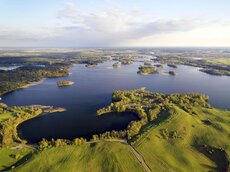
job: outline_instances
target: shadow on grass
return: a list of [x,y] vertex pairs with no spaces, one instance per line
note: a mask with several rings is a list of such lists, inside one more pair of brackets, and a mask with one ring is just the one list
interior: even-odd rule
[[218,169],[212,166],[205,164],[201,164],[201,166],[202,166],[207,169],[208,169],[208,172],[214,172],[218,170]]
[[211,160],[216,163],[217,167],[216,170],[219,171],[224,172],[228,172],[229,168],[228,170],[229,165],[229,161],[227,157],[227,154],[223,149],[211,147],[209,146],[194,146],[197,150],[203,154]]

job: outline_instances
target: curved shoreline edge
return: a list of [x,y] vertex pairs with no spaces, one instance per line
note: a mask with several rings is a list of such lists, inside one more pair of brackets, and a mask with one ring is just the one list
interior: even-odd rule
[[47,78],[45,78],[41,79],[41,80],[36,82],[32,82],[28,84],[22,86],[18,89],[30,88],[29,87],[38,85],[44,82]]
[[62,112],[67,111],[67,109],[60,107],[47,106],[41,105],[32,105],[29,107],[38,108],[42,110],[42,112],[37,115],[33,116],[30,117],[32,118],[27,118],[27,119],[19,123],[15,126],[16,131],[14,133],[16,134],[15,137],[17,140],[22,142],[23,143],[27,143],[27,140],[23,139],[22,135],[20,134],[18,129],[19,125],[20,125],[27,121],[31,119],[33,119],[40,116],[45,115],[51,114],[54,113]]

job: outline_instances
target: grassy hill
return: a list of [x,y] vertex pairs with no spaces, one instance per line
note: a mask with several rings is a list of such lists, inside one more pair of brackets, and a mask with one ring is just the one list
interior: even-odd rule
[[[142,132],[139,138],[133,144],[140,154],[142,155],[146,162],[153,171],[223,171],[227,171],[230,152],[229,146],[230,140],[229,136],[230,126],[230,111],[223,111],[215,109],[201,108],[194,108],[196,115],[191,115],[175,105],[171,107],[174,113],[168,114],[169,117],[165,120],[161,121],[160,125],[149,124],[148,129]],[[218,148],[223,148],[226,152],[223,151]]]
[[30,172],[34,171],[39,172],[49,171],[60,172],[66,171],[71,172],[82,172],[84,171],[89,172],[93,171],[94,172],[110,171],[119,172],[133,171],[142,172],[144,171],[138,161],[137,161],[128,147],[122,143],[114,142],[102,142],[98,143],[85,144],[78,146],[67,146],[60,148],[53,148],[45,150],[34,155],[27,163],[16,170],[18,172]]
[[133,122],[128,126],[127,131],[128,138],[132,144],[143,158],[152,171],[228,171],[229,167],[230,147],[230,111],[226,111],[213,108],[207,102],[209,97],[199,94],[168,94],[153,93],[140,88],[136,90],[124,91],[115,91],[113,94],[113,102],[107,107],[100,109],[98,114],[101,115],[111,111],[119,112],[128,111],[135,112],[141,120]]

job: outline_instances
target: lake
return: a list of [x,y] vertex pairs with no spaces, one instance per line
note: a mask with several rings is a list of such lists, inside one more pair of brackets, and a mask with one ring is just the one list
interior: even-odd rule
[[[111,103],[111,96],[114,90],[121,89],[119,90],[134,89],[144,87],[148,90],[156,92],[167,93],[184,92],[188,93],[190,92],[203,93],[210,96],[209,103],[215,107],[225,109],[230,109],[230,77],[224,76],[213,76],[199,71],[199,69],[194,67],[180,65],[176,69],[168,67],[164,64],[163,71],[175,70],[177,74],[176,76],[171,76],[161,73],[144,76],[137,74],[137,70],[141,62],[136,62],[130,65],[123,65],[119,68],[113,68],[111,67],[114,62],[106,62],[94,68],[86,68],[85,65],[77,64],[69,70],[71,74],[67,77],[47,79],[41,84],[18,90],[3,96],[2,101],[10,106],[20,105],[31,105],[36,104],[45,105],[49,105],[57,107],[65,107],[67,111],[59,113],[54,113],[37,117],[27,121],[19,125],[18,129],[21,137],[32,143],[34,143],[44,138],[48,139],[55,138],[60,138],[71,139],[82,136],[88,138],[93,134],[114,130],[120,130],[125,129],[130,121],[138,119],[134,114],[112,114],[99,117],[96,114],[96,110]],[[75,85],[59,88],[55,83],[59,80],[67,80],[74,81]]]

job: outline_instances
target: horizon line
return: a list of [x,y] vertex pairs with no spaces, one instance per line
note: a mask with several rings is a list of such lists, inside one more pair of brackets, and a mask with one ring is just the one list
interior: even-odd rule
[[54,46],[0,46],[0,49],[10,48],[21,49],[26,48],[31,49],[29,48],[42,49],[73,49],[77,48],[82,49],[87,49],[91,48],[96,49],[101,49],[118,48],[230,48],[230,46],[59,46],[61,47],[57,46],[56,47]]

